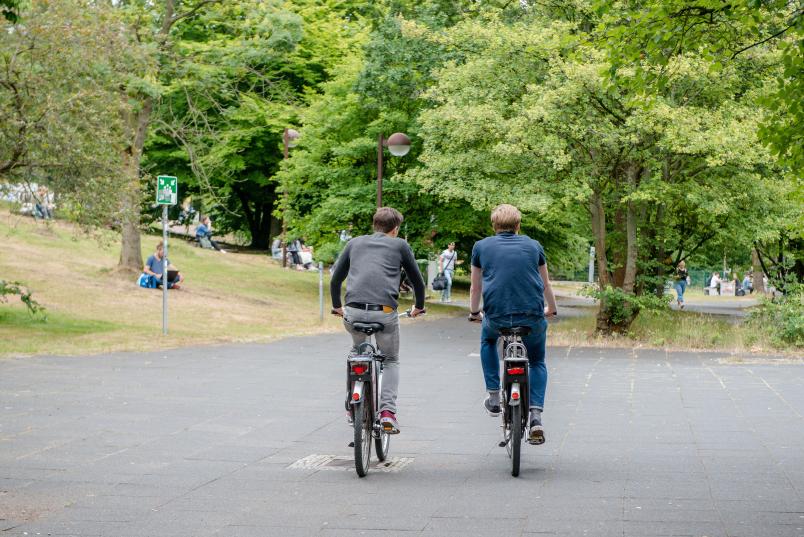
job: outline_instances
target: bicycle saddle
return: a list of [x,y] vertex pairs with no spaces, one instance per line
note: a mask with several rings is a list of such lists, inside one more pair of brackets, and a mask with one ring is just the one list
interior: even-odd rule
[[502,328],[499,330],[502,335],[507,336],[525,336],[531,333],[531,328],[526,326],[517,326],[519,327]]
[[384,325],[380,323],[371,323],[357,322],[353,322],[352,327],[356,330],[364,333],[368,335],[378,332],[383,331]]

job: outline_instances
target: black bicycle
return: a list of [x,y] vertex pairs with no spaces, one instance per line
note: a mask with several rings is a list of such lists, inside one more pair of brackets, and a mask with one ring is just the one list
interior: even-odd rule
[[[347,408],[353,425],[354,439],[350,446],[354,446],[355,466],[358,476],[365,477],[369,470],[372,440],[374,444],[377,458],[381,462],[386,460],[388,454],[392,427],[388,424],[382,424],[380,420],[379,398],[382,390],[382,373],[384,357],[371,342],[371,336],[385,328],[382,323],[350,322],[351,326],[356,330],[365,334],[367,340],[359,345],[356,352],[350,354],[347,360],[347,373],[348,393]],[[398,317],[409,317],[411,312],[407,310]]]
[[529,365],[526,347],[521,338],[529,334],[531,330],[528,326],[501,328],[500,332],[502,341],[502,382],[501,407],[503,438],[499,445],[505,447],[511,460],[512,468],[511,472],[512,476],[517,477],[520,471],[520,456],[522,441],[528,427],[529,405]]

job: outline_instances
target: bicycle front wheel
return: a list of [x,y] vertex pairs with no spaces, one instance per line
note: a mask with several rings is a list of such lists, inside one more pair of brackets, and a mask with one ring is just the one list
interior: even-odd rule
[[521,418],[522,409],[520,405],[511,407],[511,429],[510,448],[512,467],[512,476],[517,477],[520,471],[520,454],[522,439],[522,416]]
[[381,428],[380,429],[379,437],[375,438],[375,450],[378,460],[382,462],[386,460],[388,454],[390,443],[390,439],[391,435],[387,433]]
[[354,444],[355,466],[356,471],[359,477],[366,477],[369,468],[372,434],[371,436],[372,420],[372,416],[365,402],[360,402],[354,406]]

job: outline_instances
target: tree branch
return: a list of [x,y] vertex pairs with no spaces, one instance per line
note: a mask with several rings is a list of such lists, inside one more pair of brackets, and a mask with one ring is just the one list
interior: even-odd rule
[[738,55],[752,48],[756,47],[765,43],[771,40],[779,37],[785,33],[790,29],[796,25],[798,18],[804,14],[804,11],[803,11],[793,16],[789,25],[783,29],[768,37],[762,40],[749,45],[735,52],[731,55],[730,59],[734,59]]
[[178,21],[182,19],[190,17],[196,14],[202,7],[215,3],[220,3],[222,0],[201,0],[197,5],[185,12],[174,15],[170,20],[170,27]]

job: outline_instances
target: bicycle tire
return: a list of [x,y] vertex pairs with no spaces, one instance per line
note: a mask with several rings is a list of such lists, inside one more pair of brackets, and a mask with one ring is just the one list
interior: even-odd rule
[[511,418],[511,437],[510,441],[511,445],[511,455],[512,469],[511,476],[518,477],[520,470],[520,455],[522,440],[522,429],[521,406],[517,405],[512,407]]
[[387,433],[380,428],[379,437],[375,438],[375,449],[376,455],[379,461],[382,462],[386,460],[389,451],[390,443],[390,439],[391,435]]
[[371,433],[371,414],[366,407],[365,402],[361,402],[354,405],[354,445],[355,467],[358,476],[362,478],[367,475],[369,467],[372,436]]

